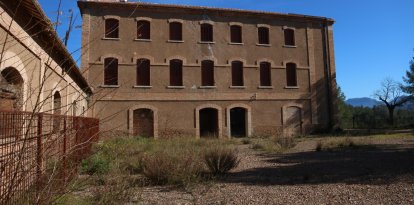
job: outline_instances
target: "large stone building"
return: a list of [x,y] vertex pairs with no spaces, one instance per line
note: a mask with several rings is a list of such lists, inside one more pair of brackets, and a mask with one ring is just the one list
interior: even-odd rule
[[327,18],[301,15],[188,6],[152,4],[112,0],[108,1],[89,0],[77,2],[83,18],[83,53],[81,69],[94,91],[92,116],[100,118],[103,124],[102,128],[111,131],[119,131],[135,135],[161,137],[175,135],[184,136],[217,136],[221,138],[236,136],[264,136],[280,134],[293,135],[305,134],[316,130],[332,128],[336,123],[335,89],[336,85],[332,27],[334,20]]
[[79,115],[83,115],[87,110],[88,99],[92,92],[87,82],[80,72],[75,62],[58,36],[53,28],[52,24],[38,4],[36,0],[1,0],[0,6],[0,110],[16,111],[43,112],[58,114]]

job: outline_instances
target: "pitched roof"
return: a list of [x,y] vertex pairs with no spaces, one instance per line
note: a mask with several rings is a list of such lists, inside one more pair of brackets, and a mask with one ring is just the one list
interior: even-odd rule
[[237,9],[223,8],[219,8],[200,6],[179,5],[173,4],[161,4],[138,2],[123,2],[119,0],[78,0],[78,5],[80,8],[82,14],[83,10],[86,6],[94,6],[105,5],[123,7],[137,7],[149,9],[154,9],[161,8],[168,9],[193,11],[206,12],[219,12],[232,14],[249,15],[258,15],[262,16],[264,15],[268,16],[281,17],[285,17],[293,19],[300,19],[314,21],[325,22],[331,25],[335,22],[333,19],[324,17],[306,15],[287,13],[282,13],[262,11],[258,11]]

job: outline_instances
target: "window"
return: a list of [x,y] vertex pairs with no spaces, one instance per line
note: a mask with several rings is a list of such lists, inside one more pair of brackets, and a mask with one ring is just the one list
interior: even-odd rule
[[243,63],[239,61],[233,61],[232,64],[232,86],[244,86],[243,71]]
[[72,106],[72,116],[77,116],[77,102],[75,101],[73,101]]
[[285,45],[290,46],[295,46],[295,37],[294,30],[292,29],[285,29],[284,31]]
[[182,71],[183,62],[182,61],[177,59],[172,59],[174,60],[170,60],[170,86],[183,86]]
[[179,22],[172,22],[169,24],[170,28],[170,40],[177,41],[182,41],[183,37],[182,39],[182,24]]
[[286,68],[286,74],[287,86],[290,87],[296,87],[297,85],[297,77],[296,68],[296,64],[292,63],[287,63]]
[[242,27],[238,25],[232,25],[230,29],[231,31],[230,30],[231,36],[231,43],[242,43]]
[[260,86],[271,86],[271,64],[267,62],[264,62],[260,63]]
[[213,86],[215,85],[214,78],[214,62],[210,60],[205,60],[201,62],[202,86]]
[[105,58],[104,63],[104,85],[118,85],[118,60],[115,58]]
[[211,24],[203,23],[205,24],[201,24],[201,41],[204,42],[213,42],[213,26]]
[[54,116],[53,117],[52,132],[54,133],[58,132],[60,127],[61,121],[61,116],[58,116],[62,114],[61,111],[61,107],[62,105],[61,100],[61,96],[59,92],[60,91],[56,91],[53,95],[53,112]]
[[269,37],[269,28],[265,27],[259,27],[258,30],[258,34],[259,44],[264,44],[262,45],[269,44],[270,44]]
[[142,21],[137,21],[137,39],[142,39],[149,40],[150,38],[150,23],[149,21],[141,20]]
[[137,62],[137,74],[136,78],[137,80],[136,85],[141,86],[150,86],[150,61],[147,59],[138,59]]
[[105,22],[105,38],[119,38],[119,21],[116,19],[106,19]]

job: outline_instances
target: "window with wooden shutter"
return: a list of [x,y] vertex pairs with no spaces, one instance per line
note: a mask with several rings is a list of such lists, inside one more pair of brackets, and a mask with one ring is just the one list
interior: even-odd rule
[[230,30],[231,36],[231,43],[242,43],[242,27],[237,25],[232,25],[230,29],[231,31]]
[[209,24],[203,23],[205,24],[201,24],[201,41],[204,42],[213,42],[213,26],[210,24]]
[[201,62],[202,86],[213,86],[215,85],[214,78],[214,62],[210,60],[205,60]]
[[137,62],[137,77],[136,75],[137,82],[136,82],[138,86],[150,86],[150,60],[146,59],[138,59]]
[[296,64],[292,63],[287,63],[286,68],[286,72],[287,86],[296,87],[297,85],[297,77]]
[[182,61],[177,59],[174,59],[170,61],[170,86],[183,86],[182,73],[182,65],[183,65]]
[[292,29],[285,29],[284,31],[285,45],[291,46],[295,46],[295,37],[294,30]]
[[271,86],[271,64],[267,62],[264,62],[260,63],[260,86]]
[[137,39],[144,39],[149,40],[151,38],[150,35],[150,22],[148,21],[142,20],[137,22]]
[[182,39],[182,24],[178,22],[172,22],[169,24],[170,28],[170,40],[178,41],[182,41],[183,37]]
[[104,63],[104,85],[118,85],[118,60],[115,58],[105,58]]
[[269,28],[265,27],[259,27],[258,30],[258,34],[259,44],[270,44],[269,37]]
[[106,19],[105,22],[105,38],[119,38],[119,21],[116,19]]
[[243,71],[243,63],[239,61],[233,61],[232,64],[232,86],[244,86]]

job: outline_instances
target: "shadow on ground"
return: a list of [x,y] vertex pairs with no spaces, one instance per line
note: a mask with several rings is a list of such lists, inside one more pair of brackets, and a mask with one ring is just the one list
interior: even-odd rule
[[282,185],[315,184],[341,183],[352,184],[389,184],[402,181],[409,183],[414,183],[414,147],[402,145],[380,145],[360,147],[356,149],[352,149],[333,151],[326,151],[318,152],[314,151],[285,154],[277,154],[273,155],[263,154],[258,157],[267,162],[265,167],[260,167],[233,173],[223,179],[223,182],[232,183],[239,183],[251,185]]

